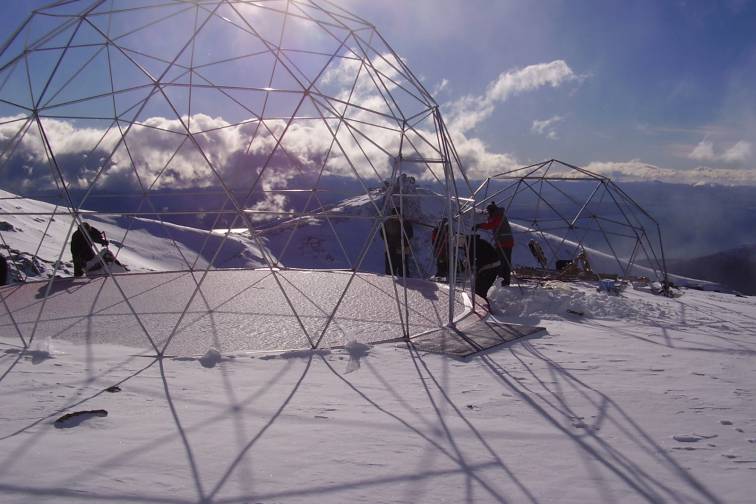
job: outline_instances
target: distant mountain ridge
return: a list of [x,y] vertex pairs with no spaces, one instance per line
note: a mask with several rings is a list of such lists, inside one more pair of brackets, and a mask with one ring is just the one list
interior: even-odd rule
[[[752,240],[744,230],[756,229],[756,187],[694,186],[656,182],[620,182],[619,186],[659,223],[667,257],[691,259],[748,245]],[[88,210],[123,212],[139,210],[146,213],[155,209],[176,211],[178,215],[168,215],[163,218],[173,223],[202,229],[219,228],[232,224],[233,210],[221,188],[211,187],[186,190],[156,190],[150,192],[149,201],[140,206],[140,198],[114,195],[107,197],[91,196],[84,205]],[[359,194],[365,194],[365,188],[357,181],[339,177],[324,177],[319,183],[318,198],[324,207],[330,207]],[[286,209],[293,211],[312,211],[317,205],[309,201],[310,193],[286,193]],[[57,193],[26,195],[53,204],[64,204]],[[262,193],[255,193],[247,203],[251,206],[263,197]],[[208,210],[207,214],[179,215],[184,211],[199,211]],[[71,192],[76,203],[83,197],[84,191]],[[235,195],[242,200],[249,190],[237,190]],[[581,186],[577,193],[584,195],[593,187]],[[220,217],[212,211],[222,209],[232,212]],[[559,188],[572,194],[572,188],[564,186]],[[378,188],[380,184],[375,180],[370,189]],[[427,186],[441,193],[443,188]],[[523,198],[524,205],[530,200]]]
[[756,295],[756,243],[690,259],[670,259],[666,261],[668,271],[674,274],[716,282],[728,288],[747,295]]

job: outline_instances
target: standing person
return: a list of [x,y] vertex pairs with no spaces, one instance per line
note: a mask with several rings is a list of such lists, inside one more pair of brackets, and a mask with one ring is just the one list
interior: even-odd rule
[[431,235],[432,240],[433,252],[436,262],[437,269],[436,274],[439,278],[447,279],[449,271],[448,244],[448,218],[443,218],[437,226],[433,228]]
[[476,294],[482,297],[488,302],[487,293],[491,286],[492,286],[499,271],[501,264],[497,250],[489,243],[477,234],[467,238],[467,252],[471,266],[475,276],[475,290]]
[[84,221],[73,234],[70,247],[74,265],[74,276],[79,277],[83,275],[85,266],[95,255],[92,242],[98,243],[106,247],[110,243],[105,238],[102,232],[92,226],[88,223]]
[[491,202],[486,208],[488,218],[485,223],[476,224],[474,228],[490,230],[493,235],[493,240],[501,262],[500,275],[502,278],[502,286],[506,286],[510,284],[511,278],[511,265],[512,251],[514,243],[511,227],[503,208],[497,206],[495,202]]
[[409,276],[409,271],[405,269],[405,264],[409,263],[409,254],[410,250],[409,243],[413,236],[413,227],[408,221],[404,220],[396,208],[394,208],[390,217],[382,224],[381,233],[382,237],[386,243],[385,262],[385,274],[389,275],[393,274],[399,277]]

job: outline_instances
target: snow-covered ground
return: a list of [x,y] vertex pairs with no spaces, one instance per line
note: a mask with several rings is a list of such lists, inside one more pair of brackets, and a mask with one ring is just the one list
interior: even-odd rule
[[[499,319],[542,324],[548,332],[463,361],[417,352],[405,343],[370,346],[355,342],[341,349],[276,353],[207,354],[159,361],[122,346],[39,341],[31,352],[23,352],[7,334],[1,340],[0,494],[3,502],[512,502],[568,503],[603,502],[751,503],[756,489],[756,408],[755,404],[756,306],[752,298],[689,290],[674,300],[631,289],[613,298],[584,283],[499,288],[493,294]],[[106,409],[107,417],[92,414],[55,426],[53,422],[67,412]],[[121,392],[104,391],[117,384]]]
[[[619,297],[596,291],[595,283],[526,283],[490,291],[495,319],[544,327],[548,330],[465,360],[418,352],[408,342],[377,344],[390,329],[365,330],[363,323],[382,310],[378,276],[366,274],[355,280],[360,293],[347,321],[335,319],[333,349],[301,350],[305,340],[289,341],[286,331],[254,322],[282,308],[235,269],[211,271],[187,320],[194,333],[176,325],[199,273],[149,273],[119,277],[122,295],[111,279],[57,279],[42,315],[37,317],[47,283],[3,287],[4,304],[0,306],[0,502],[309,502],[488,502],[575,503],[596,502],[751,503],[756,489],[756,365],[756,303],[753,298],[683,289],[681,297],[667,298],[630,285]],[[186,269],[187,260],[207,265],[206,241],[220,245],[223,236],[142,219],[130,221],[103,217],[91,222],[106,231],[127,264],[138,271]],[[262,254],[297,257],[339,225],[350,237],[349,219],[332,219],[297,227],[296,236],[273,230],[255,244],[240,236],[228,237],[227,265],[262,265]],[[50,225],[32,216],[38,203],[3,198],[0,204],[28,214],[2,217],[14,229],[1,232],[8,245],[31,258],[43,232],[49,233],[37,255],[49,266],[58,258],[71,222],[59,216]],[[303,297],[305,326],[324,327],[322,306],[334,304],[334,294],[309,294],[305,285],[319,274],[346,279],[347,273],[282,272],[276,274],[292,295]],[[134,344],[133,308],[156,334],[181,333],[165,358],[157,360],[148,342]],[[25,335],[38,323],[37,336],[25,351],[4,308],[10,306]],[[431,307],[442,295],[441,290],[414,288],[411,295]],[[379,238],[366,256],[366,266],[381,270],[381,244]],[[369,201],[354,199],[333,210],[362,212]],[[412,245],[426,248],[430,230],[422,227]],[[260,332],[271,341],[259,347],[250,344]],[[328,262],[327,252],[309,256],[312,263]],[[271,280],[275,272],[245,271]],[[280,254],[287,242],[298,252]],[[442,323],[442,311],[436,311],[432,323]],[[254,348],[289,348],[285,351],[259,351]],[[88,412],[57,422],[64,414]],[[359,248],[347,243],[347,256]],[[341,330],[357,323],[361,331]],[[130,296],[129,311],[120,296]]]

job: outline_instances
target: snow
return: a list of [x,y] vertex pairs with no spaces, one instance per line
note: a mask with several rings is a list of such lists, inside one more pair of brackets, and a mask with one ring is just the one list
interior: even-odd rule
[[[114,281],[118,281],[133,307],[161,342],[171,333],[201,273],[164,272],[181,264],[182,258],[150,262],[149,250],[176,250],[157,229],[165,229],[160,223],[143,221],[141,245],[129,247],[127,265],[164,271],[104,278],[55,280],[31,348],[24,350],[4,307],[8,305],[25,336],[37,320],[46,282],[18,284],[0,289],[0,405],[0,502],[116,502],[207,503],[502,502],[575,503],[600,502],[751,503],[756,489],[756,389],[756,305],[755,298],[687,289],[674,299],[655,295],[645,285],[629,285],[618,297],[597,290],[596,282],[542,282],[493,288],[489,294],[496,320],[544,326],[548,330],[463,360],[417,351],[407,341],[376,342],[395,338],[397,323],[387,322],[382,294],[391,284],[386,277],[361,272],[355,280],[356,296],[321,348],[313,350],[289,332],[284,308],[261,287],[276,275],[298,295],[311,328],[323,328],[323,307],[330,307],[349,272],[211,270],[181,332],[161,360],[141,334]],[[418,330],[443,321],[444,287],[430,282],[411,281],[409,290]],[[3,237],[23,252],[45,228],[26,216],[5,216],[18,231],[3,231]],[[172,226],[184,248],[200,257],[205,233]],[[256,262],[254,245],[242,237],[232,237],[229,260]],[[54,262],[64,244],[57,228],[39,256]],[[116,242],[120,220],[97,221]],[[55,420],[78,411],[77,415],[58,428]],[[55,217],[65,237],[70,221]],[[266,237],[273,251],[278,237]]]
[[613,295],[597,289],[595,282],[572,282],[568,283],[552,281],[539,285],[529,285],[495,290],[492,294],[494,302],[507,317],[532,321],[538,319],[563,319],[575,315],[584,316],[597,319],[654,320],[663,320],[674,315],[670,307],[659,304],[643,290],[636,291],[630,287],[622,296]]
[[[535,319],[549,331],[464,361],[417,352],[404,343],[373,345],[353,341],[340,348],[306,351],[212,354],[213,367],[205,367],[200,360],[175,357],[158,361],[133,348],[56,340],[52,358],[36,359],[33,352],[21,352],[16,341],[4,334],[0,354],[3,413],[0,425],[0,490],[3,502],[139,501],[144,502],[681,502],[752,503],[756,465],[756,411],[753,407],[756,303],[750,298],[690,290],[673,300],[628,288],[620,297],[608,296],[587,284],[497,289],[493,293],[500,320]],[[55,429],[54,421],[68,412],[106,410],[108,417],[91,416],[73,428]],[[586,310],[583,317],[565,313],[567,307]],[[112,395],[103,390],[117,384],[123,391]]]

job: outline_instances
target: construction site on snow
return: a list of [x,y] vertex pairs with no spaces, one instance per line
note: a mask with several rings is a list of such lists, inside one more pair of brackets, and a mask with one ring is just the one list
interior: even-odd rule
[[[3,325],[27,347],[42,329],[53,297],[74,296],[89,276],[102,276],[143,339],[160,356],[196,308],[196,300],[213,298],[202,286],[219,270],[267,271],[271,276],[261,296],[279,299],[288,321],[302,333],[301,347],[316,347],[330,338],[352,296],[387,297],[394,337],[418,336],[412,317],[429,313],[436,328],[456,328],[469,315],[491,324],[488,292],[494,284],[515,289],[524,282],[589,280],[608,294],[618,295],[630,281],[659,294],[671,295],[658,223],[610,179],[554,159],[476,180],[470,178],[436,101],[372,24],[339,7],[297,1],[294,11],[252,2],[219,3],[216,7],[178,2],[119,8],[108,2],[56,2],[33,12],[0,50],[0,128],[6,141],[0,159],[5,191],[0,202],[3,278],[16,286],[3,288]],[[189,272],[194,280],[176,298],[165,334],[157,337],[133,302],[128,275],[161,272]],[[340,290],[326,303],[286,277],[286,271],[344,272]],[[40,281],[32,314],[23,302],[18,287],[29,281]],[[412,287],[429,295],[430,309],[413,307]],[[165,30],[186,35],[164,41]],[[230,49],[220,56],[210,49],[220,45]],[[303,314],[315,309],[315,326]],[[79,321],[89,320],[87,313],[70,314]],[[209,303],[200,319],[214,312]]]

